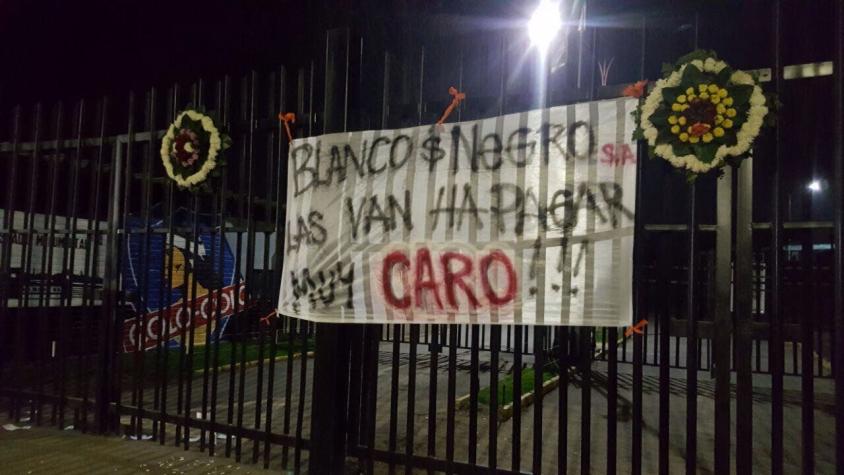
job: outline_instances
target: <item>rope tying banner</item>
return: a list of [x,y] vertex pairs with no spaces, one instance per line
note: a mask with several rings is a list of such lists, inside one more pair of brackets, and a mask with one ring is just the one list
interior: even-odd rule
[[442,125],[454,109],[458,106],[460,102],[466,98],[466,94],[458,91],[455,87],[452,86],[448,88],[448,92],[452,97],[452,101],[446,108],[440,118],[436,123],[436,125]]
[[291,143],[293,140],[293,135],[289,124],[291,123],[295,124],[296,120],[295,114],[291,112],[286,113],[279,113],[278,117],[280,121],[282,121],[288,138],[288,142]]

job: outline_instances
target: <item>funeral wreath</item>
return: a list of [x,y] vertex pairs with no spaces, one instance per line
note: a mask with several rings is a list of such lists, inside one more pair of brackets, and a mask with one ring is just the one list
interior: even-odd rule
[[[645,140],[652,154],[667,160],[675,167],[685,170],[690,179],[714,169],[718,169],[730,163],[737,163],[751,152],[754,141],[758,136],[763,125],[770,125],[773,115],[770,110],[772,100],[765,95],[758,83],[758,79],[748,72],[733,70],[712,51],[696,51],[663,68],[664,77],[656,81],[651,91],[644,95],[633,115],[636,120],[634,139]],[[644,94],[644,88],[630,88]]]
[[229,136],[219,130],[214,121],[210,116],[192,109],[188,109],[180,113],[169,127],[162,140],[160,153],[163,165],[170,179],[174,180],[180,188],[192,188],[204,182],[222,163],[222,152],[230,147],[231,141]]

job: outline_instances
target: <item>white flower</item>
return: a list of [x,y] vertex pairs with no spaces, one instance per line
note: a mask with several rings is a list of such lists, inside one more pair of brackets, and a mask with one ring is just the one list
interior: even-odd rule
[[677,157],[672,154],[668,157],[669,162],[676,167],[681,168],[685,166],[685,160],[679,157]]
[[691,61],[691,64],[695,66],[700,70],[702,71],[704,67],[704,65],[703,61],[699,60],[695,60]]
[[753,79],[751,75],[743,71],[735,71],[731,76],[730,80],[735,84],[744,85],[754,85]]
[[[669,76],[665,84],[670,87],[676,86],[680,83],[682,76],[682,72],[685,68],[680,69],[682,70],[672,72]],[[660,95],[661,97],[661,90]]]
[[672,152],[672,148],[671,145],[667,144],[660,144],[655,147],[655,152],[661,155],[664,155]]

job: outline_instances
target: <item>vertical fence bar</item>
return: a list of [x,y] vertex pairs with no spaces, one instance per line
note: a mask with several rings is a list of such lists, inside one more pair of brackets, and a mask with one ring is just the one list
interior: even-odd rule
[[[272,276],[281,276],[283,260],[283,249],[285,226],[284,222],[285,218],[284,214],[286,207],[286,152],[288,148],[284,139],[282,122],[279,121],[275,127],[274,138],[274,148],[272,138],[270,145],[271,150],[275,150],[275,190],[268,189],[268,199],[274,191],[275,205],[273,219],[273,226],[276,238],[276,253],[273,264],[275,271]],[[282,325],[282,316],[278,313],[273,321],[272,339],[270,353],[270,361],[267,392],[267,406],[265,422],[265,437],[263,457],[264,469],[269,468],[271,443],[270,438],[272,430],[275,375],[277,351],[277,342]],[[287,109],[287,69],[283,66],[279,68],[277,84],[278,90],[278,110],[284,113]],[[281,283],[279,278],[272,278],[273,288]],[[307,348],[302,348],[302,358],[307,358]],[[271,107],[276,104],[272,102]]]
[[477,462],[478,424],[478,391],[480,390],[479,371],[479,348],[480,344],[479,325],[471,325],[470,362],[469,416],[468,453],[468,462],[473,465]]
[[[71,201],[71,223],[72,231],[71,237],[75,243],[78,224],[77,218],[78,214],[79,184],[83,159],[82,158],[82,139],[84,131],[86,104],[84,99],[79,101],[76,134],[77,142],[74,171],[72,179],[73,197]],[[74,345],[76,353],[76,373],[75,396],[79,397],[85,392],[87,377],[83,378],[82,363],[86,357],[84,346]],[[85,430],[78,417],[88,410],[83,402],[83,406],[74,413],[74,425],[78,428]],[[85,340],[85,331],[84,316],[80,315],[80,320],[78,324],[79,332],[77,339],[80,343]],[[70,269],[76,269],[76,252],[72,252],[70,259]],[[93,236],[85,234],[85,253]],[[80,300],[80,308],[84,308],[85,299],[84,292]],[[87,270],[87,261],[81,263],[83,268]],[[87,274],[84,269],[81,274]],[[74,373],[72,367],[69,372]],[[73,348],[68,350],[73,352]]]
[[[192,285],[185,283],[180,305],[182,313],[188,315],[188,325],[179,325],[178,333],[179,337],[176,376],[177,393],[176,410],[176,416],[182,416],[177,419],[174,445],[177,447],[187,440],[187,436],[182,435],[189,432],[188,424],[189,414],[189,409],[184,409],[185,393],[187,385],[185,381],[187,362],[190,350],[187,344],[187,328],[192,322],[190,307]],[[184,231],[186,235],[191,236],[191,240],[195,240],[193,233],[196,221],[194,213],[192,220],[191,232]],[[176,262],[171,260],[169,266],[178,268]],[[196,88],[194,84],[192,97],[196,97]],[[191,245],[185,243],[185,253]],[[176,228],[183,228],[184,224],[180,223]],[[191,192],[191,196],[195,197],[195,192]],[[186,268],[183,275],[187,275]],[[169,280],[171,287],[173,281]],[[192,204],[196,204],[196,198]],[[177,233],[183,231],[179,229]]]
[[[803,473],[815,473],[815,421],[814,406],[815,400],[813,363],[815,354],[813,338],[815,313],[814,298],[817,282],[814,270],[815,264],[813,248],[813,238],[811,230],[804,230],[801,237],[802,244],[800,255],[800,260],[802,267],[801,277],[803,288],[799,300],[803,307],[800,322],[800,369],[801,391],[801,413],[802,463]],[[737,467],[739,457],[737,451]],[[739,409],[737,407],[737,419]]]
[[[113,397],[116,402],[116,409],[113,421],[115,430],[122,430],[120,419],[123,403],[122,398],[124,374],[124,362],[122,346],[124,319],[128,318],[122,309],[128,309],[126,292],[122,289],[122,272],[124,251],[128,251],[132,231],[128,225],[128,218],[130,210],[130,200],[133,169],[134,149],[136,137],[135,114],[136,100],[135,91],[130,91],[127,112],[126,156],[123,176],[117,178],[123,181],[122,208],[118,216],[118,232],[122,232],[122,237],[118,242],[119,249],[117,255],[116,271],[118,283],[117,312],[118,316],[115,320],[115,325],[110,335],[113,346],[116,379],[113,389]],[[130,405],[137,409],[137,403],[130,392]],[[134,420],[139,420],[136,413]]]
[[753,162],[751,157],[742,162],[738,170],[738,183],[736,213],[735,285],[736,355],[736,469],[738,473],[750,473],[753,467],[752,446],[753,427],[752,374],[752,303],[753,281],[753,259],[752,222]]
[[[581,440],[581,475],[591,473],[591,466],[592,382],[592,367],[594,346],[593,335],[595,327],[580,327],[578,348],[581,353],[581,430],[580,434]],[[598,38],[598,26],[589,26],[591,36],[590,43],[590,61],[589,90],[588,97],[590,101],[594,100],[597,92],[596,71],[598,64],[597,58]],[[589,269],[594,267],[594,246],[586,246],[586,259],[585,268]],[[584,309],[591,308],[593,304],[593,297],[591,292],[584,292]],[[586,228],[588,233],[594,231],[595,225],[595,215],[591,212],[591,218],[587,218]],[[586,272],[586,288],[591,289],[594,282],[592,274]],[[584,2],[584,18],[587,24],[589,19],[587,6]],[[641,366],[641,346],[635,363]],[[590,166],[589,176],[595,178],[594,166]],[[595,117],[591,115],[590,122],[594,121]],[[589,127],[593,127],[597,124],[592,122]]]
[[[294,451],[294,472],[299,473],[301,465],[301,453],[303,442],[303,426],[305,397],[307,377],[307,364],[308,358],[302,357],[300,361],[299,391]],[[314,75],[315,63],[311,61],[309,74],[307,74],[307,86],[303,68],[300,75],[299,110],[303,112],[303,116],[308,117],[307,136],[313,135],[314,118],[314,98],[315,90],[314,86],[315,80]],[[298,327],[303,348],[307,347],[308,338],[311,334],[310,326],[306,321],[298,320]],[[311,429],[311,440],[317,440]],[[305,94],[309,95],[305,106]],[[316,362],[315,362],[314,375],[316,375]],[[306,106],[308,111],[306,115],[304,113]],[[314,450],[309,456],[314,457]]]
[[[69,320],[72,314],[68,309],[73,304],[73,277],[76,273],[76,250],[74,245],[77,235],[78,204],[79,192],[79,178],[81,167],[81,156],[84,119],[84,100],[79,100],[76,109],[76,124],[75,132],[76,144],[70,175],[70,184],[68,188],[66,228],[67,235],[63,248],[63,268],[69,275],[63,282],[64,299],[63,303],[65,307],[62,312],[61,345],[63,353],[61,363],[62,385],[59,396],[61,401],[59,420],[59,427],[65,429],[65,416],[67,389],[67,361],[73,352],[70,343],[73,339],[73,329]],[[81,358],[82,354],[76,354],[77,358]]]
[[[39,348],[38,391],[39,402],[35,418],[36,424],[41,425],[43,418],[43,413],[40,397],[45,394],[44,389],[44,379],[49,378],[55,378],[55,373],[51,374],[50,368],[56,356],[55,340],[45,339],[49,335],[48,324],[48,307],[52,306],[51,278],[53,271],[53,244],[55,236],[57,181],[58,183],[58,164],[60,157],[59,147],[62,131],[63,105],[60,101],[56,106],[53,131],[53,137],[56,145],[53,155],[44,156],[47,162],[49,190],[48,206],[43,223],[45,239],[41,251],[41,261],[39,293],[39,336],[45,338],[43,347]],[[51,413],[51,424],[55,424],[56,407],[54,402]],[[47,382],[52,386],[57,382],[53,379]],[[36,344],[41,345],[40,341]]]
[[420,326],[415,324],[410,326],[410,336],[408,362],[407,400],[406,417],[405,446],[405,473],[411,475],[413,467],[412,460],[414,440],[416,385],[417,355],[417,347],[419,339],[419,330]]
[[521,461],[521,415],[522,407],[521,403],[522,389],[522,374],[523,338],[522,336],[524,327],[521,325],[515,325],[513,334],[514,342],[514,350],[512,400],[513,407],[512,418],[511,461],[511,470],[516,471],[520,471]]
[[[340,324],[318,324],[316,335],[316,354],[314,364],[314,381],[311,424],[312,439],[319,442],[311,446],[309,472],[314,473],[335,473],[343,470],[346,445],[346,410],[348,406],[350,341],[354,334],[353,330]],[[322,132],[327,133],[344,130],[347,126],[349,53],[350,32],[343,29],[340,42],[331,38],[341,30],[327,30],[324,37],[325,45]],[[343,88],[343,94],[336,94],[339,88]]]
[[[770,307],[766,308],[770,332],[768,341],[769,367],[771,374],[771,469],[772,475],[783,475],[784,436],[783,391],[784,354],[783,333],[783,316],[780,310],[783,303],[781,298],[782,286],[782,237],[783,231],[781,194],[782,174],[782,116],[779,116],[779,124],[773,129],[774,141],[772,153],[771,214],[771,231],[769,288],[767,289],[770,296]],[[782,40],[782,0],[776,0],[773,5],[773,87],[777,96],[782,97],[783,87]]]
[[458,340],[457,325],[450,325],[448,328],[449,345],[448,365],[447,388],[446,446],[446,456],[447,468],[446,473],[452,473],[453,469],[455,442],[455,423],[456,371],[456,364]]
[[117,141],[112,152],[111,170],[109,193],[107,231],[106,229],[105,266],[103,281],[103,304],[100,316],[101,320],[99,352],[100,359],[97,397],[98,411],[98,428],[101,433],[105,432],[111,427],[110,420],[110,404],[114,393],[116,361],[112,336],[117,323],[119,294],[119,252],[120,248],[118,235],[121,214],[123,186],[122,176],[123,172],[123,161],[121,144]]
[[[634,315],[632,324],[647,316],[644,306],[644,246],[643,242],[645,235],[642,210],[644,205],[643,198],[643,189],[644,165],[647,155],[647,148],[646,143],[640,140],[637,144],[637,153],[636,174],[637,190],[635,200],[635,235],[633,257],[634,262],[633,271],[633,297]],[[642,465],[642,397],[643,363],[642,359],[643,343],[640,335],[633,333],[633,371],[632,396],[633,400],[631,454],[631,471],[633,475],[641,475]],[[639,64],[639,78],[644,80],[645,70],[647,30],[646,16],[641,18],[641,54]],[[625,344],[622,351],[625,359],[627,353]],[[660,379],[660,387],[666,382]]]
[[[300,473],[301,465],[301,453],[303,446],[303,425],[305,405],[307,374],[307,363],[308,359],[306,354],[302,354],[300,360],[297,417],[296,423],[294,453],[294,473]],[[302,320],[298,320],[298,334],[303,352],[307,348],[309,332],[308,329],[308,322]],[[314,459],[314,454],[319,453],[311,449],[310,458]],[[312,440],[320,440],[312,434]],[[314,368],[314,374],[316,374],[316,368]]]
[[[659,428],[658,470],[661,475],[667,475],[669,471],[670,413],[670,390],[668,382],[670,382],[670,336],[671,314],[668,299],[662,299],[657,307],[659,328]],[[661,252],[657,258],[656,267],[656,283],[658,288],[669,288],[670,256],[668,252]],[[670,237],[664,234],[659,237],[660,249],[670,249]]]
[[437,388],[440,344],[439,339],[439,334],[440,326],[435,324],[431,326],[431,338],[429,344],[430,353],[429,382],[428,424],[427,455],[432,458],[436,456],[436,442],[437,436],[436,432],[437,410]]
[[558,358],[557,363],[560,370],[560,379],[557,404],[558,408],[557,431],[558,442],[557,451],[557,474],[568,474],[568,395],[570,379],[569,376],[569,360],[568,356],[569,346],[569,331],[568,327],[558,327]]
[[[217,290],[214,308],[212,313],[218,333],[213,342],[211,368],[212,366],[210,405],[210,420],[212,427],[217,421],[218,389],[220,362],[219,354],[222,334],[221,330],[222,318],[222,286]],[[214,236],[218,236],[220,243],[220,250],[216,266],[219,275],[223,275],[224,263],[224,246],[226,246],[225,225],[227,182],[228,173],[224,166],[221,172],[219,196],[214,199],[214,209],[212,243]],[[215,102],[221,124],[231,132],[229,109],[230,78],[226,76],[217,83]],[[216,447],[217,435],[212,429],[208,434],[209,444],[209,455],[214,456]],[[239,278],[235,271],[235,279]]]
[[[184,374],[185,392],[183,413],[184,433],[183,445],[185,450],[190,449],[190,429],[193,424],[191,420],[192,416],[193,383],[196,323],[197,311],[197,298],[198,280],[194,269],[190,285],[185,285],[186,294],[182,302],[189,302],[188,311],[189,329],[188,327],[187,344],[183,337],[180,342],[181,347],[185,349],[185,361]],[[193,243],[190,251],[193,256],[199,256],[200,229],[199,216],[200,211],[199,188],[191,191],[192,202],[191,206],[192,218],[192,228],[190,233]],[[203,110],[203,97],[204,81],[200,79],[193,85],[192,98],[192,106]]]
[[[22,298],[19,302],[19,315],[16,328],[16,341],[24,341],[25,329],[23,315],[27,313],[30,305],[30,298],[32,274],[32,256],[35,243],[35,229],[36,199],[38,192],[38,161],[40,160],[41,138],[42,106],[39,102],[35,107],[33,123],[33,147],[30,159],[30,172],[27,203],[24,218],[24,225],[26,234],[22,257]],[[18,369],[18,378],[19,386],[22,390],[27,382],[27,368],[23,367],[26,349],[25,345],[18,345],[16,355],[16,365]],[[28,417],[35,419],[36,400],[31,399]],[[19,401],[16,407],[15,419],[19,421],[21,417],[21,406]],[[29,378],[38,377],[30,374]],[[35,358],[37,354],[29,356]]]
[[[248,121],[249,119],[247,144],[248,156],[247,194],[246,209],[247,213],[246,268],[246,276],[247,288],[245,309],[250,317],[249,327],[250,333],[254,333],[254,323],[261,324],[255,317],[259,317],[256,313],[261,307],[256,307],[257,289],[261,287],[255,274],[255,248],[257,228],[256,203],[257,186],[255,172],[256,165],[255,140],[257,96],[259,80],[257,72],[253,70],[250,74],[249,84]],[[254,414],[253,429],[257,431],[260,427],[261,411],[261,404],[257,403],[263,390],[264,352],[265,333],[259,326],[257,343],[258,349],[257,372],[255,384],[255,394],[256,404]],[[243,392],[242,398],[245,398],[245,386],[247,377],[245,372],[246,360],[246,345],[242,345],[243,354],[241,372],[242,376],[241,385]],[[253,463],[257,463],[258,451],[258,440],[253,438]],[[250,339],[250,343],[255,340]]]
[[[172,287],[163,283],[172,282],[174,267],[173,263],[174,251],[174,222],[173,222],[175,194],[174,184],[172,180],[167,180],[166,187],[166,207],[164,219],[166,223],[166,232],[165,237],[162,241],[162,274],[167,277],[160,282],[159,293],[165,295],[164,303],[169,304],[172,300]],[[162,377],[160,405],[159,442],[163,446],[166,442],[166,426],[165,419],[168,411],[167,407],[168,383],[170,355],[169,343],[170,339],[170,319],[166,318],[163,325],[159,325],[160,331],[158,341],[162,349],[161,356],[161,363],[163,371]],[[178,84],[174,84],[171,89],[168,98],[170,102],[168,114],[171,121],[175,120],[177,114],[180,91]],[[176,439],[178,443],[178,432]]]
[[715,312],[714,318],[715,372],[715,422],[714,457],[715,473],[729,473],[730,467],[731,428],[730,405],[731,342],[732,320],[731,305],[732,213],[732,167],[724,167],[724,176],[717,180],[716,225]]
[[[83,307],[91,310],[90,314],[85,317],[85,324],[82,333],[80,353],[90,351],[89,344],[90,333],[96,328],[94,323],[95,281],[98,271],[98,267],[100,247],[98,243],[100,232],[99,209],[101,190],[101,185],[100,175],[104,158],[105,136],[108,113],[108,100],[104,97],[100,102],[100,121],[98,129],[99,133],[95,165],[90,167],[90,175],[89,179],[92,184],[89,196],[88,225],[86,230],[88,237],[85,250],[86,283],[83,292]],[[82,429],[84,433],[88,428],[89,390],[89,374],[92,370],[96,374],[95,368],[90,367],[99,364],[99,356],[95,353],[92,365],[86,364],[89,358],[79,358],[78,376],[83,381],[82,396]]]
[[498,395],[499,383],[499,370],[500,362],[499,358],[501,342],[501,325],[492,325],[490,328],[490,376],[489,423],[488,428],[489,432],[488,447],[488,465],[491,472],[493,472],[497,469],[498,435],[499,393]]
[[[63,428],[65,397],[65,379],[64,364],[66,356],[65,349],[65,343],[68,326],[67,322],[68,316],[67,307],[63,305],[65,287],[63,279],[60,283],[60,292],[58,300],[59,311],[52,313],[60,320],[55,326],[59,329],[58,334],[52,342],[52,362],[54,379],[53,392],[58,399],[53,402],[51,421],[54,425],[58,423],[60,428]],[[53,237],[56,233],[56,222],[58,218],[55,214],[58,205],[55,201],[58,195],[57,185],[59,174],[65,179],[66,172],[62,173],[63,168],[58,166],[69,162],[60,152],[61,148],[62,132],[61,122],[63,118],[62,103],[59,103],[56,138],[56,162],[54,170],[54,181],[51,202],[51,214],[52,223],[50,229],[52,235],[50,241],[51,256],[48,260],[48,271],[51,287],[53,283],[53,256],[56,246],[53,245]],[[69,219],[68,214],[64,214],[64,221],[62,253],[59,271],[63,273],[67,271],[65,264],[67,253],[65,249],[69,233],[68,226]]]
[[[834,255],[833,269],[835,289],[839,290],[834,292],[833,319],[835,346],[833,374],[835,379],[835,447],[844,447],[844,296],[840,291],[844,285],[844,202],[844,150],[844,2],[837,2],[834,33],[835,44],[833,100],[835,105],[833,113],[834,175],[833,185]],[[840,475],[844,474],[844,455],[839,449],[836,453],[836,473]]]
[[[264,376],[265,340],[266,332],[264,327],[259,320],[261,316],[257,312],[265,310],[258,304],[260,296],[260,285],[255,273],[255,247],[257,230],[256,205],[257,186],[255,172],[256,165],[255,140],[255,131],[258,126],[256,116],[259,79],[257,72],[252,71],[250,75],[248,152],[249,156],[247,194],[247,245],[246,256],[247,266],[246,270],[247,292],[247,301],[245,305],[252,320],[249,325],[250,329],[254,328],[253,324],[258,324],[258,336],[257,373],[255,383],[255,407],[252,428],[256,431],[260,430],[260,426],[262,414],[262,406],[259,401],[263,392]],[[253,438],[252,463],[257,463],[259,452],[259,439]],[[241,384],[245,385],[246,376]]]
[[[255,323],[258,327],[258,382],[256,386],[256,406],[254,416],[253,427],[256,432],[260,431],[263,417],[271,418],[272,405],[268,404],[264,413],[263,399],[265,364],[267,368],[267,388],[269,391],[269,380],[272,379],[272,362],[274,355],[267,357],[267,353],[275,353],[274,313],[267,313],[270,269],[269,259],[270,251],[270,233],[265,230],[270,227],[275,228],[275,220],[272,213],[274,175],[274,128],[270,128],[263,138],[266,149],[263,154],[266,160],[265,167],[263,204],[264,212],[262,219],[262,241],[263,249],[261,263],[261,283],[257,282],[257,278],[252,279],[256,282],[251,300],[255,313]],[[270,72],[264,85],[267,96],[264,102],[269,112],[275,108],[275,94],[276,72]],[[252,462],[257,464],[266,437],[254,437]],[[257,120],[253,119],[252,129],[258,127]],[[254,248],[256,236],[252,238]],[[262,290],[255,292],[256,287]],[[268,335],[271,340],[267,342]],[[271,397],[270,391],[267,397]]]
[[[391,381],[390,400],[388,448],[391,452],[395,452],[397,448],[398,408],[399,379],[400,351],[401,339],[396,335],[397,325],[393,326],[392,346],[391,373]],[[394,465],[392,461],[389,468],[391,473],[394,473]]]
[[546,331],[546,326],[533,326],[534,340],[534,379],[533,383],[534,401],[533,405],[534,411],[533,416],[533,449],[532,472],[538,474],[542,472],[543,427],[542,407],[543,403],[543,390],[545,362],[545,351],[544,342]]
[[369,349],[367,359],[369,362],[368,372],[366,376],[368,381],[366,402],[367,412],[367,422],[369,426],[366,436],[366,439],[368,448],[366,466],[367,473],[374,473],[374,459],[377,413],[378,388],[377,390],[380,354],[379,349],[383,327],[380,325],[369,327],[368,339]]
[[[152,184],[151,180],[154,155],[159,149],[154,145],[158,144],[157,139],[155,115],[156,89],[152,87],[146,96],[146,128],[149,134],[142,174],[141,218],[143,229],[143,240],[140,263],[142,269],[150,269],[149,261],[151,226],[150,208],[151,204]],[[143,272],[141,278],[141,285],[140,308],[136,309],[136,317],[135,322],[138,342],[137,347],[132,350],[136,352],[135,363],[135,398],[138,411],[138,416],[136,420],[135,431],[136,438],[140,440],[144,414],[144,397],[146,349],[145,341],[147,332],[144,323],[144,317],[148,309],[149,293],[149,272]],[[157,377],[154,383],[156,393],[158,389]]]
[[[219,303],[219,299],[215,299],[225,284],[221,284],[217,289],[208,289],[206,298],[209,303],[208,309],[205,315],[205,340],[203,344],[202,379],[202,391],[198,416],[203,421],[208,420],[209,390],[216,390],[216,384],[214,388],[209,388],[212,354],[216,349],[213,345],[213,329],[219,329],[215,319],[216,309]],[[212,271],[217,260],[217,249],[218,245],[216,219],[218,212],[218,201],[214,190],[208,193],[208,198],[211,203],[211,222],[206,226],[209,234],[211,251],[208,257],[208,262]],[[204,452],[208,441],[208,432],[202,426],[199,437],[199,449]],[[219,115],[219,88],[215,88],[214,94],[215,100],[214,109]],[[224,242],[222,238],[219,242],[220,254],[222,254]],[[222,336],[220,331],[216,339]],[[211,439],[211,447],[215,441]],[[215,184],[214,189],[221,185]],[[216,125],[220,128],[220,121]],[[222,275],[222,272],[217,274]]]
[[[238,269],[242,268],[243,235],[244,229],[242,223],[246,215],[246,247],[244,285],[247,295],[247,302],[235,311],[238,318],[238,329],[240,344],[238,350],[240,351],[237,384],[235,456],[236,461],[240,462],[242,454],[246,382],[246,351],[248,344],[248,322],[244,322],[245,318],[249,313],[249,292],[253,253],[251,247],[254,235],[252,205],[254,201],[253,192],[254,159],[253,154],[254,100],[256,81],[255,72],[251,71],[249,75],[241,78],[241,117],[246,124],[245,142],[242,148],[243,152],[243,159],[240,172],[240,189],[247,189],[247,195],[238,194],[239,210],[238,217],[240,222],[237,232],[237,251]],[[235,294],[240,295],[239,288]]]
[[[2,231],[5,236],[2,242],[2,255],[0,255],[0,311],[3,318],[0,324],[11,331],[13,326],[17,327],[20,319],[20,313],[16,312],[14,318],[8,310],[11,284],[11,259],[12,241],[14,228],[15,200],[18,179],[17,174],[19,158],[18,154],[21,116],[21,106],[15,106],[13,114],[10,159],[8,175],[9,179],[6,185],[6,201]],[[20,382],[15,373],[19,373],[16,358],[10,354],[5,356],[4,360],[9,362],[9,369],[6,375],[0,374],[7,379],[9,386],[17,388]],[[15,409],[17,405],[17,396],[12,396],[8,403],[8,419],[15,419]],[[15,353],[19,350],[20,340],[16,340]]]
[[[687,381],[686,394],[686,446],[685,451],[686,473],[692,475],[696,473],[697,449],[697,381],[698,368],[697,347],[696,296],[697,281],[696,277],[697,229],[697,219],[696,206],[698,190],[696,183],[692,181],[689,185],[687,245],[687,254],[686,333],[686,377]],[[662,385],[669,381],[661,381]]]

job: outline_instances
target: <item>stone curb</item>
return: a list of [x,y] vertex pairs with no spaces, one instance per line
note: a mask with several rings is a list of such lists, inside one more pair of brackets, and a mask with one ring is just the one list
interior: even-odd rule
[[[243,366],[248,369],[255,367],[261,362],[265,363],[269,363],[271,359],[270,358],[266,358],[262,360],[255,360],[244,363]],[[273,359],[276,362],[286,361],[288,359],[288,355],[280,355]],[[300,358],[302,354],[301,352],[292,354],[293,359],[295,360]],[[307,358],[311,358],[315,355],[314,351],[310,351],[306,353]],[[193,371],[194,374],[201,374],[204,372],[204,368],[202,369],[198,369]],[[229,366],[225,364],[219,367]],[[241,364],[237,364],[238,368]]]
[[[503,422],[512,417],[514,409],[514,402],[498,408],[499,422]],[[543,383],[541,392],[543,396],[560,385],[559,384],[559,376],[554,376]],[[468,409],[471,396],[470,393],[460,397],[455,400],[455,405],[457,409],[462,410]],[[521,395],[521,408],[525,408],[531,405],[534,400],[534,390]]]

